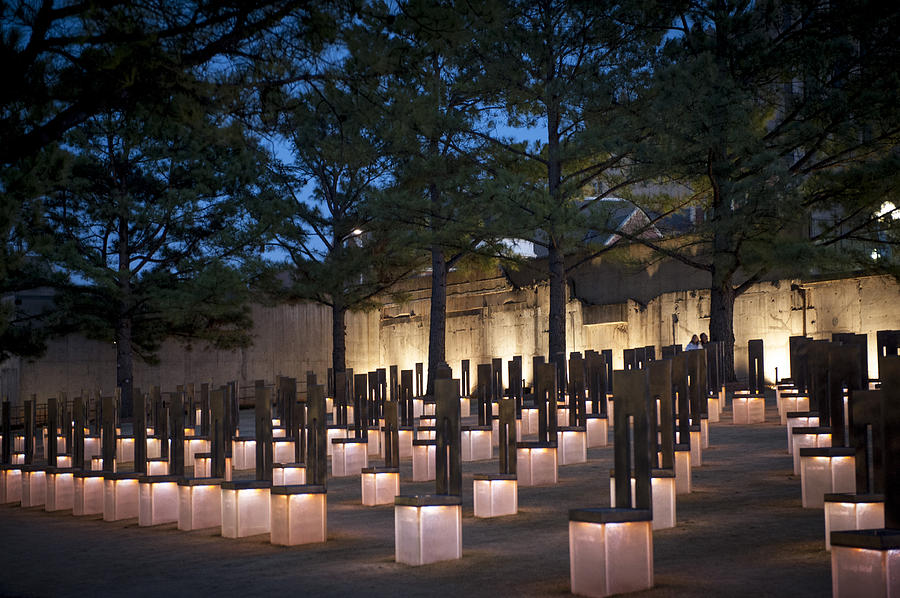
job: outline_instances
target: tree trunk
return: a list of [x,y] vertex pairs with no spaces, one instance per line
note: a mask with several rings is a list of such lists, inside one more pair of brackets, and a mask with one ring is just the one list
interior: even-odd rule
[[[549,323],[548,332],[549,362],[556,363],[560,355],[565,359],[566,349],[566,277],[564,249],[560,246],[556,230],[550,230],[548,236],[549,298]],[[559,196],[562,177],[562,163],[559,132],[560,110],[558,99],[551,95],[547,101],[548,116],[547,123],[548,130],[547,163],[548,191],[553,200],[559,204],[558,209],[563,210],[564,198]],[[548,79],[552,79],[555,65],[551,59],[548,69]]]
[[340,300],[335,300],[332,307],[332,340],[333,344],[332,359],[332,368],[334,374],[346,371],[346,328],[345,324],[346,308]]
[[736,381],[734,366],[734,313],[735,291],[732,280],[732,275],[718,272],[714,264],[712,275],[713,282],[711,286],[710,321],[710,340],[724,342],[724,373],[726,382],[732,382]]
[[722,192],[718,178],[711,176],[711,180],[717,181],[714,186],[713,245],[713,253],[711,266],[710,331],[710,340],[724,342],[724,362],[723,366],[725,382],[732,382],[736,380],[734,366],[734,305],[735,297],[734,276],[738,269],[737,257],[737,242],[728,223],[733,216],[727,193]]
[[132,414],[133,394],[133,361],[132,338],[132,322],[130,316],[121,314],[116,327],[116,383],[121,392],[121,399],[120,418],[130,418]]
[[555,362],[560,354],[565,355],[566,349],[566,276],[563,252],[552,243],[550,244],[548,257],[549,267],[549,357],[548,362]]
[[121,392],[120,418],[128,418],[132,417],[133,394],[133,357],[132,336],[133,324],[131,311],[132,297],[128,225],[127,217],[120,217],[118,223],[118,284],[120,293],[116,329],[117,377],[117,386]]
[[446,360],[446,319],[447,265],[443,249],[436,245],[432,247],[432,281],[429,326],[429,341],[427,383],[426,394],[430,396],[434,395],[434,382],[438,366]]

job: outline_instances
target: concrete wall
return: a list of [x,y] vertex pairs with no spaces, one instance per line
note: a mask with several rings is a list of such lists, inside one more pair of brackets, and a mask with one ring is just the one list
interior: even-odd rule
[[[189,348],[174,342],[164,343],[157,364],[147,364],[135,358],[135,387],[143,389],[158,385],[165,391],[173,390],[179,383],[211,381],[218,385],[236,379],[249,388],[255,379],[273,380],[276,375],[292,375],[302,379],[305,385],[305,372],[310,369],[324,374],[331,363],[331,309],[315,304],[282,305],[276,308],[254,307],[254,345],[248,348],[232,351],[210,350],[199,344]],[[4,369],[18,369],[19,396],[29,397],[32,393],[43,399],[63,389],[70,397],[84,389],[99,389],[105,394],[112,393],[116,385],[114,345],[86,339],[78,334],[50,342],[44,357],[36,361],[18,360],[3,364]],[[0,395],[16,397],[12,382],[5,374],[0,380]]]
[[[799,292],[790,288],[796,283],[807,289],[806,332],[815,339],[828,339],[833,332],[866,333],[869,337],[870,376],[877,376],[875,330],[900,328],[900,285],[891,277],[860,277],[820,282],[782,281],[758,283],[737,299],[735,308],[736,366],[738,378],[746,377],[746,341],[761,337],[765,344],[765,373],[768,380],[788,376],[788,336],[803,334],[804,311]],[[135,383],[142,389],[158,383],[165,391],[185,382],[240,380],[241,386],[249,386],[257,377],[272,381],[276,375],[297,376],[303,390],[306,370],[314,370],[323,380],[331,359],[331,325],[329,309],[313,303],[254,309],[255,345],[239,351],[189,350],[173,343],[164,346],[159,365],[136,364]],[[456,372],[462,359],[470,359],[473,365],[499,356],[506,360],[522,354],[525,380],[531,380],[531,356],[547,354],[548,286],[543,283],[513,289],[504,277],[468,274],[452,276],[448,291],[447,360]],[[709,330],[709,291],[696,289],[667,291],[643,302],[629,292],[619,302],[599,304],[576,297],[567,304],[567,350],[614,349],[614,367],[621,368],[623,348],[672,344],[671,314],[678,314],[674,341],[685,345],[693,334]],[[393,364],[410,370],[416,362],[427,361],[429,278],[423,277],[406,283],[401,300],[388,300],[380,310],[347,315],[348,365],[358,373]],[[45,357],[37,362],[10,361],[1,365],[0,392],[5,396],[30,396],[33,392],[43,399],[62,389],[73,394],[84,388],[113,389],[115,367],[113,347],[75,336],[52,342]],[[603,285],[602,277],[596,275],[588,286],[586,274],[579,279],[581,290]],[[589,296],[594,300],[607,292],[594,290]]]

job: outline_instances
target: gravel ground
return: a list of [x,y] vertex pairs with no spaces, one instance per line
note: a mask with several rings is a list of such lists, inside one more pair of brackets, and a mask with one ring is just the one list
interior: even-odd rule
[[[588,450],[588,463],[561,467],[557,486],[520,489],[518,515],[477,521],[472,512],[472,474],[497,471],[497,460],[464,464],[463,559],[414,568],[394,563],[394,519],[392,507],[361,507],[359,477],[329,479],[327,544],[287,548],[270,545],[266,535],[239,540],[221,538],[217,530],[179,532],[174,524],[139,529],[136,519],[108,524],[99,517],[74,518],[69,512],[53,513],[7,505],[0,506],[0,596],[80,596],[89,595],[170,596],[219,594],[252,596],[281,592],[320,596],[548,596],[569,594],[568,509],[609,505],[609,473],[613,460],[611,447]],[[830,558],[824,547],[823,510],[800,508],[800,479],[791,473],[791,457],[786,453],[785,434],[770,396],[765,424],[732,426],[730,409],[725,411],[721,422],[710,426],[710,448],[703,452],[703,466],[693,470],[693,492],[677,498],[677,528],[654,532],[655,588],[634,596],[658,597],[763,596],[830,596]],[[401,469],[401,493],[432,493],[434,483],[411,483],[411,462],[405,461]],[[253,419],[245,416],[242,427],[247,431]]]

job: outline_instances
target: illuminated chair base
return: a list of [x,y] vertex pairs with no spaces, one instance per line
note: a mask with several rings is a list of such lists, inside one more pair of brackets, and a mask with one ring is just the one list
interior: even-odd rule
[[[272,434],[272,439],[281,439],[286,437],[287,432],[285,428],[280,426],[273,423]],[[273,422],[276,421],[280,422],[280,420],[273,420]]]
[[676,487],[676,494],[689,494],[692,490],[692,474],[691,451],[684,445],[677,445],[675,449],[675,465]]
[[779,383],[776,378],[775,392],[776,396],[776,401],[780,402],[785,395],[797,394],[798,391],[792,381],[788,381],[788,379],[783,379]]
[[473,486],[474,517],[487,518],[517,514],[517,504],[518,486],[516,474],[474,474]]
[[866,494],[861,495],[842,493],[831,493],[824,496],[825,534],[826,550],[831,550],[831,532],[884,528],[885,523],[884,512],[884,495]]
[[90,461],[93,456],[102,456],[102,451],[101,440],[99,436],[85,436],[84,441],[84,458],[86,463]]
[[362,470],[361,477],[361,487],[362,505],[371,506],[393,504],[395,497],[399,495],[400,483],[399,468],[371,467]]
[[718,423],[720,420],[720,402],[718,397],[708,397],[707,406],[707,410],[709,421],[712,423]]
[[232,466],[234,470],[241,470],[254,469],[256,465],[256,440],[250,439],[235,437],[232,442]]
[[412,475],[414,482],[433,481],[436,476],[435,466],[436,440],[417,439],[413,441]]
[[614,398],[611,394],[607,394],[607,417],[611,427],[614,427],[614,421],[615,423],[614,414]]
[[424,401],[420,398],[413,398],[412,402],[413,406],[413,418],[416,419],[420,417],[424,412]]
[[[160,458],[161,454],[161,439],[156,437],[148,436],[146,439],[147,452],[146,453],[148,459],[156,459]],[[153,433],[148,432],[149,435]]]
[[49,512],[64,510],[72,510],[74,506],[74,474],[77,470],[70,468],[49,468],[46,474],[46,491],[45,510]]
[[21,467],[12,465],[4,465],[0,467],[0,504],[21,502],[22,496],[22,474]]
[[412,459],[412,445],[415,435],[413,427],[401,427],[398,430],[398,446],[400,459]]
[[522,427],[522,435],[534,435],[538,433],[538,426],[539,410],[534,408],[523,408],[521,413]]
[[370,427],[367,436],[367,452],[368,456],[378,458],[382,456],[383,433],[379,427]]
[[897,598],[900,593],[900,530],[890,529],[875,529],[869,530],[833,532],[831,536],[832,553],[831,560],[832,582],[832,594],[834,598],[854,598],[862,596],[876,596],[888,598]]
[[809,396],[791,395],[788,396],[782,396],[781,400],[780,419],[783,426],[787,423],[788,413],[809,412]]
[[764,397],[758,396],[734,396],[732,399],[732,406],[733,424],[753,424],[765,422],[765,402]]
[[103,517],[104,521],[117,521],[125,519],[137,518],[139,514],[139,485],[138,478],[143,477],[139,474],[133,473],[107,473],[104,479],[104,494]]
[[327,534],[327,494],[324,486],[291,485],[275,487],[271,489],[271,520],[270,543],[278,545],[289,546],[325,542]]
[[270,533],[271,491],[272,487],[270,482],[255,480],[225,482],[221,483],[222,510],[221,536],[229,538],[239,538]]
[[142,527],[177,522],[179,517],[179,497],[178,486],[179,476],[144,476],[139,479],[139,505],[138,524]]
[[488,460],[493,457],[492,438],[492,426],[463,426],[461,429],[461,449],[460,453],[462,462],[471,462],[475,461]]
[[622,593],[639,591],[653,587],[653,547],[652,516],[650,510],[616,509],[578,509],[569,512],[569,543],[571,590],[573,594],[595,597],[603,597]]
[[25,454],[21,452],[14,452],[11,457],[12,465],[18,465],[20,466],[25,464]]
[[336,439],[332,441],[332,476],[336,477],[355,476],[360,474],[362,469],[368,466],[368,462],[367,445],[366,441],[359,439]]
[[570,409],[567,407],[557,407],[557,427],[559,428],[569,426],[570,419],[569,414]]
[[296,458],[295,449],[295,443],[293,439],[281,438],[273,439],[273,463],[289,463],[294,462]]
[[118,436],[116,440],[116,458],[119,463],[128,463],[134,461],[134,445],[135,439],[131,436]]
[[198,453],[194,455],[193,478],[207,478],[212,477],[212,453]]
[[225,481],[220,478],[190,479],[181,478],[178,482],[178,529],[184,531],[220,527],[222,522],[222,501],[221,484]]
[[787,448],[788,454],[793,454],[793,435],[792,430],[799,427],[803,428],[818,427],[819,423],[819,418],[817,412],[790,412],[786,414]]
[[691,465],[693,467],[698,467],[702,466],[702,430],[700,425],[691,425],[690,435]]
[[[676,504],[675,475],[673,471],[662,469],[652,469],[651,474],[651,495],[653,516],[652,521],[652,530],[675,528],[676,524]],[[611,507],[616,508],[615,483],[615,473],[613,469],[610,473],[610,501]],[[635,503],[636,482],[634,477],[631,477],[631,502]]]
[[[56,451],[57,455],[64,454],[67,452],[66,436],[57,434]],[[45,435],[42,442],[44,451],[44,455],[47,455],[47,448],[48,436]],[[46,435],[46,429],[45,432]]]
[[60,455],[62,454],[56,456],[56,467],[60,469],[71,469],[73,460],[71,455]]
[[78,516],[103,514],[104,505],[104,489],[106,472],[96,471],[84,471],[74,473],[73,492],[73,515]]
[[36,466],[27,466],[22,466],[22,489],[21,506],[25,508],[39,506],[44,506],[46,499],[46,473],[44,469]]
[[803,428],[797,427],[792,430],[793,438],[792,442],[793,462],[793,471],[794,475],[801,475],[801,465],[800,450],[811,448],[827,448],[831,447],[832,435],[830,427],[823,427]]
[[447,560],[460,559],[462,555],[461,520],[461,500],[459,496],[439,495],[428,495],[424,496],[396,496],[395,501],[395,562],[416,566]]
[[286,463],[282,464],[273,464],[273,486],[302,485],[306,484],[306,467],[304,463]]
[[801,396],[798,390],[792,386],[786,389],[778,389],[779,384],[776,388],[776,404],[781,424],[784,425],[786,422],[786,416],[787,412],[794,412],[806,410],[808,408],[797,408],[797,399]]
[[595,415],[587,415],[586,427],[587,439],[587,448],[595,448],[608,446],[608,431],[609,429],[608,420],[605,416]]
[[[415,437],[413,442],[415,443],[416,440],[436,440],[436,430],[435,426],[428,426],[420,425],[415,432]],[[413,449],[413,454],[415,454],[415,449]]]
[[705,450],[709,448],[709,425],[710,421],[707,416],[701,414],[700,425],[700,444],[701,448]]
[[558,482],[558,472],[557,447],[556,443],[530,442],[517,443],[517,475],[518,483],[524,487],[555,484]]
[[460,400],[460,417],[469,417],[471,413],[471,399],[467,397],[461,397]]
[[801,495],[803,508],[823,508],[825,494],[838,493],[856,493],[855,448],[807,448],[800,449],[801,471]]
[[[200,436],[195,436],[184,440],[184,466],[193,468],[195,466],[194,461],[195,455],[200,454],[206,454],[210,453],[211,447],[210,439]],[[255,451],[254,453],[254,468],[255,466]],[[255,450],[255,441],[254,443],[254,452]]]
[[348,438],[348,428],[341,426],[333,426],[329,425],[326,430],[327,456],[333,456],[333,441],[335,440]]
[[558,430],[558,450],[557,455],[558,461],[558,465],[567,465],[587,462],[587,447],[586,432],[585,428],[575,427],[560,427]]

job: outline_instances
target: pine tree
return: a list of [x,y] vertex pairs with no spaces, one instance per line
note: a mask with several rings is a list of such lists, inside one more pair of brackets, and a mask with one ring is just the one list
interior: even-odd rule
[[[660,25],[667,22],[664,7],[644,2],[571,2],[559,0],[505,1],[477,37],[486,103],[495,102],[507,125],[541,132],[542,141],[527,144],[507,138],[500,127],[480,131],[519,162],[518,170],[533,173],[535,187],[527,193],[521,193],[520,218],[530,223],[531,233],[527,239],[546,251],[549,280],[549,353],[552,360],[566,357],[567,254],[580,250],[592,220],[604,220],[600,200],[613,195],[630,181],[627,168],[634,159],[635,147],[646,133],[634,116],[661,31]],[[582,187],[593,181],[601,181],[600,193],[593,201],[583,202]]]
[[[789,275],[840,270],[870,251],[886,221],[875,216],[885,199],[896,196],[898,120],[896,56],[897,9],[876,3],[855,6],[773,2],[735,3],[714,0],[692,3],[678,20],[663,52],[664,60],[655,73],[653,109],[645,115],[652,134],[643,158],[686,188],[682,204],[702,207],[706,219],[679,243],[651,244],[662,253],[711,274],[710,338],[725,343],[727,377],[733,379],[734,299],[767,274]],[[810,218],[817,213],[829,215],[829,226],[810,228]]]
[[379,128],[381,107],[372,105],[361,80],[355,80],[356,89],[349,88],[346,80],[353,67],[348,59],[337,72],[319,73],[318,81],[306,85],[302,92],[292,97],[271,98],[267,110],[276,113],[274,126],[292,157],[277,168],[282,191],[282,197],[263,206],[262,220],[270,225],[271,243],[284,255],[273,267],[287,273],[287,284],[279,278],[269,290],[272,298],[289,301],[312,300],[332,308],[332,366],[335,373],[346,371],[346,315],[348,311],[365,310],[375,306],[375,297],[410,271],[410,256],[402,234],[394,224],[378,217],[372,203],[393,176],[391,160]]
[[[471,30],[485,16],[465,2],[415,0],[400,3],[396,7],[371,5],[365,30],[356,38],[354,54],[368,57],[369,69],[382,77],[380,101],[384,108],[385,133],[396,168],[395,182],[382,197],[378,208],[381,217],[405,226],[411,234],[408,244],[429,257],[431,270],[428,361],[426,393],[431,394],[439,365],[446,361],[447,282],[450,271],[468,262],[497,256],[507,223],[503,217],[501,196],[508,188],[502,176],[494,177],[493,159],[485,150],[484,143],[472,132],[484,107],[476,91],[479,74]],[[372,54],[370,47],[379,48]]]
[[91,337],[116,344],[117,384],[122,390],[124,415],[129,415],[135,356],[152,363],[163,340],[173,338],[189,346],[198,341],[225,349],[248,345],[250,326],[247,285],[237,268],[241,254],[257,240],[246,206],[265,191],[264,156],[240,126],[188,95],[178,95],[166,106],[149,105],[90,117],[65,137],[70,160],[58,187],[39,200],[57,243],[46,257],[68,275],[70,281],[58,295],[59,317]]
[[[219,91],[227,90],[237,97],[258,83],[260,67],[274,63],[256,60],[270,55],[274,35],[288,32],[295,37],[292,50],[308,49],[318,43],[319,31],[328,31],[328,19],[322,19],[320,9],[299,1],[208,3],[170,0],[148,3],[122,2],[29,2],[18,0],[0,5],[0,59],[8,82],[0,90],[0,233],[4,244],[0,252],[0,292],[4,294],[65,285],[65,278],[46,261],[52,237],[46,229],[47,220],[33,200],[61,181],[59,145],[72,129],[102,115],[134,110],[136,106],[168,105],[174,96],[193,96],[199,103],[210,88],[203,85],[215,74]],[[46,317],[59,309],[21,310],[5,303],[0,310],[0,356],[39,354],[48,335],[69,330],[62,317],[55,322]]]

